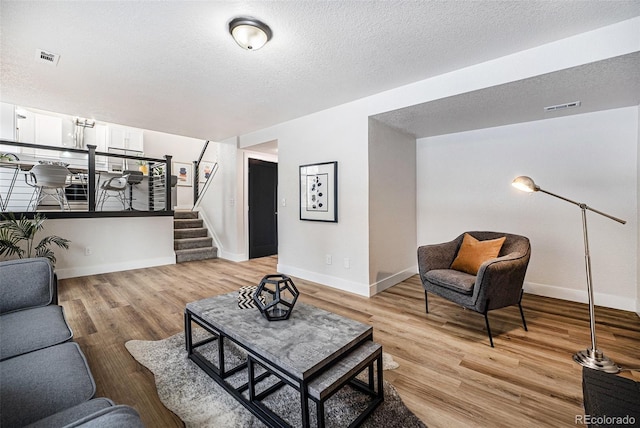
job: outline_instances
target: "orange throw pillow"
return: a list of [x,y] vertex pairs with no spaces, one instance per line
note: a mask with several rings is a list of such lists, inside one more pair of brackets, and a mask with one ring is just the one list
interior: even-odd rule
[[465,232],[463,240],[456,257],[451,265],[451,269],[461,271],[472,275],[476,275],[481,265],[488,260],[497,257],[506,238],[504,237],[496,239],[480,241]]

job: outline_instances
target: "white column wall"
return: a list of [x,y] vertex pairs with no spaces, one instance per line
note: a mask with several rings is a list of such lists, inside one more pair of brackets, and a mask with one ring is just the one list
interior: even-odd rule
[[369,151],[368,155],[369,177],[369,274],[370,290],[369,295],[373,295],[408,278],[417,272],[416,244],[417,240],[416,223],[416,141],[414,137],[391,128],[373,119],[369,119]]
[[[638,191],[637,196],[637,200],[638,204],[636,209],[637,211],[637,223],[640,225],[640,106],[638,109],[638,120],[637,125],[638,131],[638,135],[637,152],[638,156],[636,166],[637,187]],[[640,317],[640,262],[638,262],[638,266],[636,282],[637,286],[636,301],[636,312]],[[637,258],[640,258],[640,227],[639,228],[636,237],[638,241],[637,252]]]
[[448,241],[468,230],[490,230],[514,233],[529,237],[532,245],[532,256],[527,273],[525,290],[537,294],[583,302],[587,300],[581,213],[579,207],[540,192],[529,194],[518,191],[509,184],[517,175],[531,176],[541,188],[626,220],[627,224],[623,225],[591,212],[587,213],[590,248],[596,305],[635,311],[637,294],[638,204],[637,160],[638,156],[638,107],[625,108],[428,138],[418,140],[418,241],[420,245]]

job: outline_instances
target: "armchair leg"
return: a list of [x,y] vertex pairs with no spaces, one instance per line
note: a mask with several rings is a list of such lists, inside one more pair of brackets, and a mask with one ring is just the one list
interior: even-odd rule
[[429,313],[428,304],[428,299],[427,292],[425,289],[425,305],[426,313]]
[[519,308],[523,324],[525,332],[526,331],[528,331],[523,310],[521,303],[521,302],[523,295],[523,290],[521,290],[520,299],[518,303]]
[[485,309],[484,314],[488,335],[490,342],[491,347],[492,347],[493,349],[494,345],[491,332],[490,327],[488,316],[488,310]]

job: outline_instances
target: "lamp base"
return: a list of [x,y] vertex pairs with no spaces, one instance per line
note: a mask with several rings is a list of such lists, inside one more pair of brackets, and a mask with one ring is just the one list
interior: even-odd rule
[[620,367],[607,357],[600,351],[596,349],[595,351],[591,348],[587,348],[586,350],[580,351],[573,355],[573,360],[582,366],[601,371],[614,374],[620,372]]

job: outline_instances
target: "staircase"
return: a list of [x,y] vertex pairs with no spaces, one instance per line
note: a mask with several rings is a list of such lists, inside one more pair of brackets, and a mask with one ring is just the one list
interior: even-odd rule
[[182,210],[176,210],[174,214],[174,248],[176,256],[176,263],[217,258],[217,248],[213,246],[213,239],[208,234],[208,230],[203,224],[203,220],[199,218],[198,212]]

